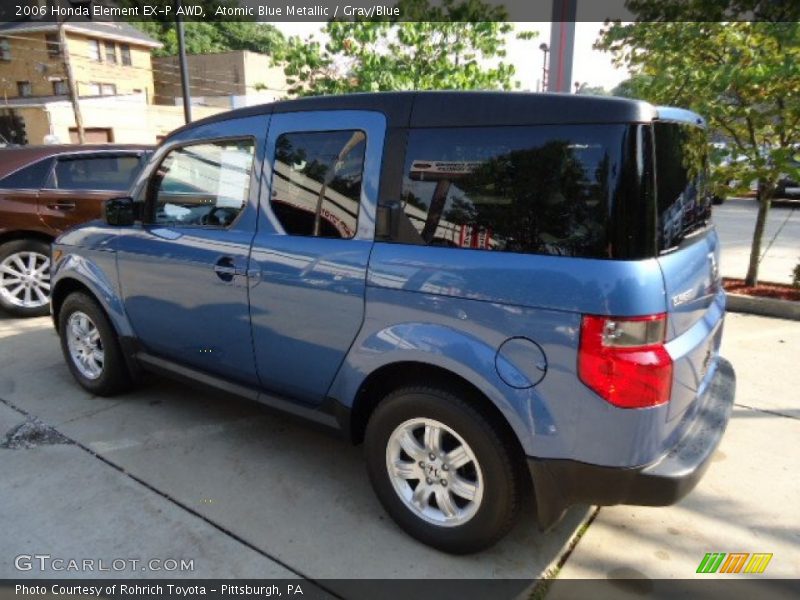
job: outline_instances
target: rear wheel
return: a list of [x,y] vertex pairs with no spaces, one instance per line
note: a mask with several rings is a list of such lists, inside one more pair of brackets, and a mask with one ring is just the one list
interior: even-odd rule
[[367,426],[365,445],[370,478],[376,493],[386,510],[405,531],[422,542],[447,552],[462,554],[479,551],[493,545],[511,528],[518,511],[523,487],[519,469],[514,463],[514,454],[503,432],[461,396],[442,388],[412,387],[394,391],[378,405]]
[[49,315],[50,285],[50,245],[42,241],[29,239],[11,241],[0,246],[0,307],[10,314],[20,317],[33,317]]
[[59,316],[59,333],[63,355],[72,374],[82,387],[94,394],[104,396],[111,396],[125,391],[131,387],[131,378],[114,329],[103,310],[94,300],[84,293],[76,292],[69,295],[62,304]]

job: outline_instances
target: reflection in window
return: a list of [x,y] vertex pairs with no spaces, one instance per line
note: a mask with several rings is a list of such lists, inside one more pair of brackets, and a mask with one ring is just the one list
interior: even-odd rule
[[705,192],[705,176],[707,164],[707,142],[704,129],[697,126],[665,122],[655,124],[656,168],[656,191],[659,220],[659,250],[665,250],[679,244],[686,236],[704,227],[711,215],[711,199]]
[[127,191],[141,168],[141,158],[132,154],[127,156],[116,156],[94,157],[58,160],[55,170],[54,188],[64,190],[102,190]]
[[356,130],[283,134],[277,139],[273,179],[271,207],[287,234],[294,235],[339,238],[351,238],[355,235],[360,199],[366,139],[364,132]]
[[50,159],[45,159],[16,171],[0,180],[0,189],[39,189],[43,186],[45,178],[49,175],[52,162]]
[[608,217],[613,194],[619,184],[628,127],[619,125],[427,129],[410,132],[403,189],[404,212],[419,238],[401,241],[450,247],[574,256],[609,257],[615,255],[609,236]]
[[156,199],[154,222],[172,226],[195,226],[228,227],[243,210],[249,198],[250,182],[253,164],[254,148],[252,139],[242,140],[190,145],[173,150],[161,162],[151,186]]

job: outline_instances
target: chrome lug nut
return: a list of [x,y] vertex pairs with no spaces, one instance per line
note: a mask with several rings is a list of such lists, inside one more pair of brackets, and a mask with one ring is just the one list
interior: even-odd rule
[[440,481],[441,485],[446,487],[447,485],[447,480],[445,479],[441,479]]
[[443,471],[448,471],[449,469],[449,465],[445,464],[441,466]]
[[430,453],[429,456],[430,460],[435,460],[436,457],[434,453]]
[[433,483],[433,480],[430,478],[426,478],[426,482],[429,486],[430,485]]

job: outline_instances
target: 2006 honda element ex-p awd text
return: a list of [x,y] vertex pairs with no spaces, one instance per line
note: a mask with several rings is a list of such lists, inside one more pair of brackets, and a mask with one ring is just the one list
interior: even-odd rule
[[705,189],[705,136],[703,119],[690,112],[625,99],[522,93],[410,92],[301,99],[241,109],[199,121],[175,131],[158,148],[127,197],[107,200],[104,222],[93,222],[62,235],[53,248],[52,312],[67,363],[76,380],[93,394],[110,395],[127,390],[142,369],[156,370],[243,396],[341,430],[352,442],[364,444],[369,477],[384,508],[406,532],[429,545],[455,553],[477,552],[503,537],[532,488],[542,529],[548,529],[572,503],[669,505],[690,492],[707,467],[730,417],[735,385],[733,369],[719,354],[725,304],[718,268],[719,246]]

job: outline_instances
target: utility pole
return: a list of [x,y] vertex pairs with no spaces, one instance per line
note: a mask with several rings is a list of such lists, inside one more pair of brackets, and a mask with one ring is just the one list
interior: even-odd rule
[[541,43],[539,48],[543,53],[542,77],[541,90],[543,92],[547,91],[548,87],[548,71],[547,56],[549,51],[549,47],[547,43]]
[[67,80],[68,91],[73,110],[77,131],[79,144],[85,144],[85,134],[82,115],[78,96],[78,92],[70,59],[65,30],[65,22],[61,21],[58,25],[58,35],[59,47],[62,55],[63,65]]
[[572,87],[571,83],[575,35],[575,23],[577,11],[577,0],[553,0],[551,23],[550,48],[550,58],[547,91],[569,93]]
[[176,8],[176,20],[178,43],[182,93],[185,122],[188,123],[192,121],[191,106],[191,98],[189,85],[188,70],[185,49],[185,38],[183,21],[180,13],[182,6],[181,0],[175,0]]

